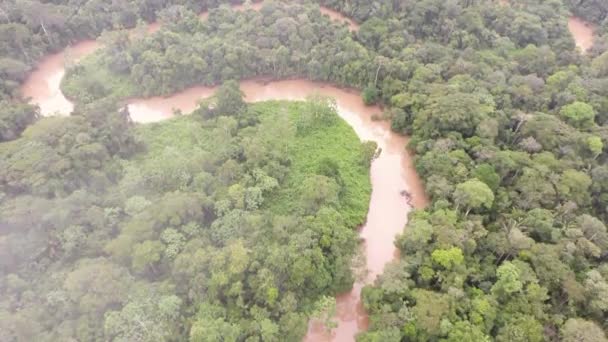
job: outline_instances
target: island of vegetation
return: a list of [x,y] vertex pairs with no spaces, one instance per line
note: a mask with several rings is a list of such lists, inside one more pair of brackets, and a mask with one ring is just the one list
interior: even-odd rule
[[[232,11],[228,1],[128,1],[107,3],[99,0],[8,1],[0,9],[0,341],[84,341],[298,341],[305,335],[308,319],[332,306],[330,298],[353,285],[352,262],[358,243],[355,226],[363,223],[370,194],[368,174],[376,146],[360,143],[353,131],[337,117],[331,100],[317,96],[303,103],[273,102],[245,105],[235,80],[263,76],[279,79],[298,77],[359,88],[367,104],[382,104],[393,131],[411,136],[408,148],[416,154],[415,165],[430,198],[429,206],[414,211],[396,244],[400,255],[376,281],[363,289],[364,305],[370,316],[369,329],[356,337],[359,342],[400,341],[606,341],[608,306],[608,153],[608,8],[605,1],[581,0],[418,0],[404,1],[376,0],[268,1],[258,10]],[[70,117],[40,119],[39,108],[19,96],[19,86],[40,58],[75,41],[100,36],[105,47],[69,69],[61,87],[77,106]],[[151,125],[134,125],[125,106],[131,96],[167,95],[200,84],[223,85],[215,98],[204,102],[190,115]],[[596,27],[591,49],[578,50],[566,24],[573,13]],[[320,14],[319,4],[333,8],[361,24],[357,32]],[[155,33],[119,30],[158,20],[163,26]],[[205,21],[197,14],[212,7]]]

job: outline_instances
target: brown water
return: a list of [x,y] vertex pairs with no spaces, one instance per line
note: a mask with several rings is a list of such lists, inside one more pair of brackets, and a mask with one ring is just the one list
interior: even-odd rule
[[[371,170],[372,192],[367,220],[360,233],[364,241],[366,266],[369,272],[367,278],[356,284],[350,292],[337,296],[337,319],[338,327],[328,334],[318,322],[311,322],[305,341],[354,341],[354,336],[367,328],[368,319],[360,300],[360,292],[363,285],[373,280],[396,255],[396,249],[393,244],[395,236],[403,231],[411,208],[400,193],[403,189],[413,194],[412,203],[414,207],[423,208],[427,201],[421,181],[416,175],[411,156],[405,150],[406,138],[393,133],[386,122],[373,121],[371,116],[381,114],[381,108],[365,106],[357,91],[339,88],[328,84],[299,80],[278,81],[266,83],[249,79],[240,83],[247,101],[252,102],[274,99],[291,100],[300,100],[315,92],[336,98],[339,115],[351,125],[361,140],[375,141],[382,150],[381,155],[372,163]],[[96,41],[84,41],[61,53],[49,56],[41,62],[22,87],[23,94],[41,107],[42,115],[70,115],[74,105],[64,97],[59,88],[65,69],[66,60],[76,61],[99,47]],[[211,96],[215,89],[208,87],[193,87],[169,97],[158,97],[143,99],[133,99],[128,102],[128,107],[134,121],[143,123],[163,120],[172,116],[174,108],[186,113],[192,112],[199,100]],[[333,18],[347,21],[351,29],[358,28],[355,23],[330,10],[324,9],[321,11]],[[147,30],[153,31],[158,29],[158,24],[153,24]],[[247,8],[240,6],[237,10]]]
[[[381,114],[380,108],[373,106],[365,106],[358,92],[325,84],[298,79],[300,80],[275,81],[267,83],[253,80],[241,82],[241,88],[248,102],[254,102],[277,99],[286,100],[301,100],[314,93],[336,98],[339,115],[351,125],[361,140],[375,141],[382,150],[381,156],[372,163],[371,170],[372,192],[366,224],[361,228],[360,235],[364,240],[366,264],[369,273],[367,279],[357,283],[351,291],[337,297],[337,327],[329,334],[319,322],[311,322],[305,341],[354,341],[354,336],[359,332],[367,329],[368,320],[360,299],[360,292],[363,285],[372,281],[382,272],[385,265],[394,259],[397,251],[393,244],[396,235],[402,232],[407,221],[407,216],[411,208],[400,193],[404,189],[413,194],[412,203],[417,208],[425,207],[427,201],[422,184],[415,172],[411,157],[404,148],[407,142],[406,138],[393,133],[387,122],[374,121],[371,116]],[[132,118],[138,122],[147,122],[158,121],[171,117],[174,109],[178,109],[187,114],[196,108],[197,101],[213,94],[215,88],[203,87],[194,87],[166,98],[132,99],[128,105]]]
[[95,51],[99,46],[98,42],[90,40],[79,43],[59,53],[50,55],[46,57],[38,64],[36,69],[29,75],[25,82],[21,87],[21,92],[24,97],[31,98],[31,102],[39,105],[42,116],[57,115],[69,115],[73,110],[73,104],[64,97],[60,89],[60,84],[62,79],[65,74],[65,64],[75,61]]
[[587,22],[580,18],[575,16],[570,16],[568,22],[568,27],[575,41],[577,47],[579,47],[583,53],[590,49],[593,45],[594,41],[594,36],[595,26],[592,24]]
[[359,24],[357,23],[353,20],[347,17],[346,17],[341,13],[332,9],[331,9],[324,7],[320,7],[320,11],[321,13],[329,16],[332,20],[340,22],[346,22],[351,32],[352,31],[358,31],[359,29]]
[[[102,45],[94,40],[86,40],[75,44],[59,53],[50,55],[41,60],[37,66],[36,70],[31,73],[28,78],[21,87],[21,94],[26,98],[31,98],[31,102],[39,105],[42,116],[57,115],[69,115],[73,110],[73,104],[60,92],[60,83],[65,73],[65,66],[76,62],[81,58],[92,53]],[[355,31],[359,28],[358,24],[338,12],[324,7],[320,7],[321,13],[328,15],[332,20],[346,22],[351,30]],[[238,11],[243,11],[249,9],[257,11],[261,9],[263,2],[246,5],[236,5],[232,8]],[[156,22],[147,25],[147,32],[152,33],[160,30],[160,23]],[[204,12],[200,14],[201,19],[206,19],[208,16],[208,12]]]
[[[576,46],[584,53],[592,47],[594,42],[594,36],[595,26],[592,24],[583,20],[582,18],[574,16],[570,16],[568,20],[568,28],[572,35],[575,41]],[[501,6],[509,6],[509,0],[498,0]]]

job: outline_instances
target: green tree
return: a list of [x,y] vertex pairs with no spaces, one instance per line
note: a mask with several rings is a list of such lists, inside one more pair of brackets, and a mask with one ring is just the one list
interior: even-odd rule
[[593,125],[596,113],[594,108],[590,105],[586,103],[577,101],[573,103],[565,106],[560,110],[560,114],[564,117],[567,122],[576,127],[581,128],[587,128]]
[[464,261],[464,257],[461,248],[453,247],[449,249],[437,249],[432,252],[432,258],[434,262],[449,270],[457,266],[461,265]]
[[591,186],[592,182],[591,178],[583,172],[570,169],[562,173],[557,186],[559,196],[566,199],[571,200],[581,206],[588,204],[590,199],[589,194],[589,187]]
[[363,100],[366,105],[372,105],[376,103],[378,101],[379,97],[379,92],[377,88],[375,86],[371,85],[364,88],[362,92],[362,96]]
[[447,339],[444,340],[447,342],[474,341],[487,342],[491,341],[490,337],[485,334],[476,326],[467,321],[459,321],[452,327],[448,335]]
[[504,299],[508,299],[512,294],[520,292],[523,288],[523,284],[520,278],[519,270],[513,263],[509,262],[505,262],[496,270],[497,279],[496,283],[492,286],[492,293],[496,295],[499,298]]
[[466,216],[471,210],[483,208],[489,209],[492,207],[494,200],[494,194],[490,188],[485,183],[475,178],[457,185],[454,194],[454,200],[458,207],[466,208]]
[[586,143],[587,141],[587,146],[589,150],[592,154],[593,158],[597,158],[602,152],[604,147],[603,143],[600,137],[594,136],[592,136],[587,138]]
[[246,108],[246,105],[244,101],[244,95],[239,86],[238,81],[231,80],[223,83],[215,93],[216,101],[214,110],[217,115],[228,116],[237,116],[243,113]]
[[26,104],[15,104],[5,101],[0,101],[0,142],[16,139],[24,131],[27,126],[31,124],[40,117],[39,109],[33,106]]
[[513,318],[509,318],[508,322],[504,326],[499,329],[496,340],[500,342],[539,342],[543,341],[543,327],[538,320],[533,317],[524,315],[519,315]]
[[592,321],[588,321],[580,318],[570,318],[565,323],[561,330],[561,337],[564,342],[603,342],[607,341],[604,333],[600,327]]
[[164,245],[159,241],[152,241],[148,240],[134,246],[132,258],[132,266],[133,270],[139,273],[146,273],[150,271],[154,272],[158,263],[160,262],[164,249]]

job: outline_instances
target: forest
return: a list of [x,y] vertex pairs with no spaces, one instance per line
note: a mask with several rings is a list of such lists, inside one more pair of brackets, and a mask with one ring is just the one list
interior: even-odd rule
[[160,124],[133,126],[126,113],[101,102],[68,118],[44,118],[26,130],[20,138],[4,144],[2,149],[3,237],[1,241],[3,288],[0,341],[59,341],[74,338],[79,340],[150,341],[187,339],[192,341],[231,340],[248,335],[248,341],[295,340],[305,334],[309,313],[326,309],[325,296],[352,287],[351,261],[357,250],[356,226],[364,221],[370,190],[369,167],[375,148],[360,142],[350,127],[338,118],[331,99],[315,97],[301,103],[268,102],[249,106],[244,104],[236,82],[227,82],[216,94],[213,111],[206,102],[195,113]]
[[[279,79],[301,77],[360,89],[365,103],[382,105],[393,130],[411,137],[407,148],[415,154],[415,165],[431,200],[426,209],[415,210],[395,243],[401,254],[362,295],[371,326],[357,337],[357,341],[607,341],[608,289],[608,154],[608,5],[602,0],[523,0],[503,2],[488,0],[376,0],[266,1],[260,11],[234,11],[223,1],[168,1],[138,0],[121,2],[60,0],[49,2],[9,0],[0,6],[0,290],[0,341],[173,341],[299,341],[304,336],[309,318],[331,310],[331,298],[352,286],[358,242],[356,227],[364,221],[371,189],[368,177],[376,146],[360,142],[352,130],[336,116],[334,101],[318,96],[303,102],[271,102],[246,105],[235,80],[264,76]],[[99,37],[105,48],[69,67],[61,89],[77,106],[70,117],[41,118],[37,107],[19,96],[19,86],[42,57],[79,40]],[[200,84],[223,85],[211,101],[202,102],[194,114],[151,125],[133,124],[123,104],[128,97],[166,95]],[[592,49],[578,51],[566,23],[571,12],[597,26]],[[318,3],[337,10],[361,24],[356,32],[319,14]],[[160,31],[146,35],[144,22],[161,21]],[[208,19],[202,20],[197,13],[210,8]]]

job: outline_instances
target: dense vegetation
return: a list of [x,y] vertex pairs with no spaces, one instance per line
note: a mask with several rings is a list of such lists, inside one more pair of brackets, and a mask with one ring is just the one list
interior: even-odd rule
[[[241,113],[239,101],[228,119],[203,106],[197,113],[204,121],[181,118],[164,125],[141,128],[134,134],[122,112],[107,107],[123,96],[165,94],[196,84],[215,84],[228,79],[265,75],[279,78],[297,76],[364,88],[365,102],[387,104],[386,116],[395,131],[412,135],[410,148],[417,153],[416,166],[432,201],[428,208],[414,213],[404,234],[395,242],[402,255],[375,284],[364,289],[365,304],[371,315],[371,329],[358,337],[362,341],[606,341],[608,305],[608,229],[608,170],[605,149],[608,139],[608,62],[605,1],[520,0],[503,6],[496,1],[465,0],[353,1],[320,1],[362,22],[357,34],[333,24],[308,2],[270,2],[259,12],[233,13],[227,6],[213,11],[207,21],[198,20],[196,6],[183,2],[158,12],[164,27],[156,34],[131,38],[124,31],[105,35],[106,49],[70,70],[63,89],[80,103],[81,114],[69,119],[42,120],[19,139],[2,145],[2,221],[3,299],[0,331],[40,334],[122,339],[163,339],[162,333],[189,335],[194,340],[243,339],[254,336],[267,340],[292,340],[302,333],[315,299],[347,287],[352,279],[347,267],[354,250],[354,235],[349,228],[358,222],[366,187],[347,173],[361,167],[361,155],[337,148],[325,151],[333,160],[310,161],[316,175],[306,179],[329,191],[309,193],[310,185],[295,187],[303,170],[284,161],[315,156],[301,149],[317,149],[317,144],[275,150],[262,134],[260,151],[246,152],[259,127],[283,124],[262,118],[277,111],[277,104],[263,104]],[[7,99],[31,63],[27,56],[52,50],[36,20],[27,34],[29,52],[14,43],[25,40],[5,39],[4,75],[15,75],[4,87]],[[597,43],[586,57],[577,52],[567,29],[568,8],[599,25]],[[254,171],[258,156],[265,160],[264,175],[275,179],[279,187],[266,194]],[[294,140],[313,135],[325,125],[298,124],[296,118]],[[219,133],[234,143],[201,150],[199,142]],[[129,11],[118,7],[111,19],[89,31],[92,36]],[[13,10],[9,25],[28,27],[22,10]],[[153,19],[140,9],[153,2],[142,2],[131,18]],[[253,211],[248,205],[257,195],[266,200]],[[170,135],[173,131],[194,132],[188,140]],[[86,290],[90,284],[103,284],[92,297]],[[331,208],[316,209],[317,196]],[[314,100],[302,113],[317,112]],[[142,331],[137,319],[156,329]],[[149,149],[138,153],[138,141]],[[247,259],[245,279],[239,274]],[[35,109],[24,108],[16,112],[35,113]],[[291,212],[289,220],[275,213]],[[190,211],[192,200],[201,211]],[[348,201],[350,190],[358,200]],[[158,208],[176,211],[168,215]]]
[[[587,21],[596,25],[602,33],[606,33],[608,28],[608,4],[606,1],[598,0],[566,0],[565,2],[575,15],[582,17]],[[602,44],[606,44],[606,40],[602,40]]]
[[374,149],[360,143],[353,130],[336,115],[330,100],[317,97],[303,103],[270,102],[245,107],[234,82],[220,89],[213,111],[203,105],[193,116],[179,117],[166,123],[134,127],[129,123],[128,114],[100,104],[70,118],[45,118],[26,130],[21,138],[0,146],[0,174],[2,238],[0,244],[1,297],[0,302],[0,341],[46,341],[79,340],[152,341],[167,340],[215,341],[221,335],[227,341],[246,336],[248,341],[298,340],[305,333],[309,315],[328,302],[325,298],[352,287],[351,263],[357,247],[356,227],[364,221],[370,190],[368,171]]

